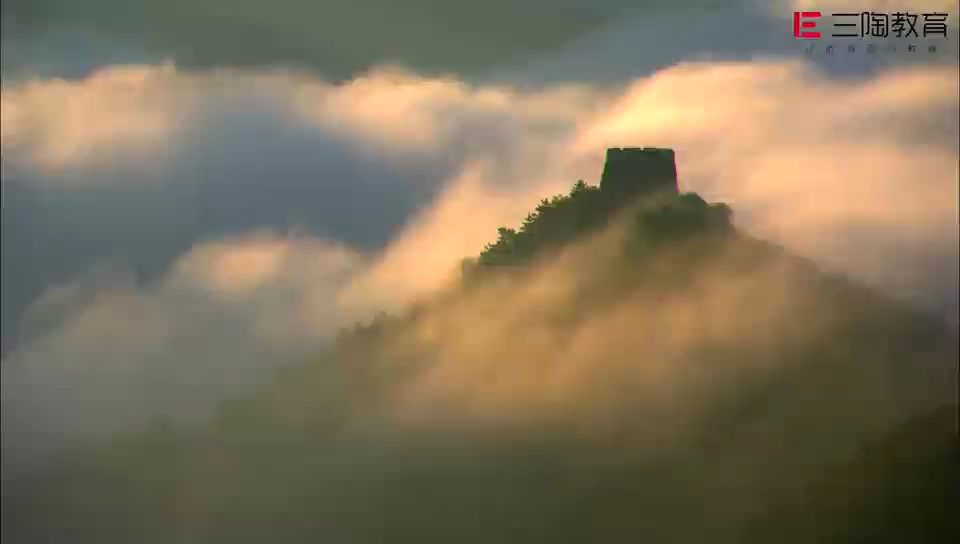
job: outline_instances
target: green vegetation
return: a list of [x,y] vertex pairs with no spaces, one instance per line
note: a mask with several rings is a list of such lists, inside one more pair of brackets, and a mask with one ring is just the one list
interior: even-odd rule
[[[622,209],[636,203],[612,198],[595,186],[589,186],[582,180],[578,180],[568,194],[543,199],[525,219],[519,229],[499,227],[497,241],[486,246],[476,262],[481,266],[518,265],[528,264],[534,256],[543,252],[562,247],[576,239],[605,226]],[[637,227],[643,232],[654,235],[653,240],[662,243],[709,231],[727,231],[730,227],[731,210],[724,204],[710,205],[694,192],[678,195],[662,193],[644,201],[640,207],[632,210]]]

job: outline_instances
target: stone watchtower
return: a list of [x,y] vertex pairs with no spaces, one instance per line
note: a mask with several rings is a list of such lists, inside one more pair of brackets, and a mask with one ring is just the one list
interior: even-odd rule
[[611,148],[607,150],[604,168],[599,186],[602,193],[618,201],[626,201],[640,196],[664,191],[679,192],[674,150],[670,149],[649,147],[647,148]]

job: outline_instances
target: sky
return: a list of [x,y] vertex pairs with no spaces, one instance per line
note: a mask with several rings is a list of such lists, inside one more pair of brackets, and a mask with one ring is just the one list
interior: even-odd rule
[[578,178],[597,183],[606,147],[659,145],[676,149],[681,188],[730,205],[740,227],[942,317],[956,321],[958,243],[957,224],[958,88],[957,2],[919,1],[896,3],[917,12],[945,10],[951,15],[951,41],[919,40],[921,52],[810,56],[792,35],[790,12],[799,8],[895,10],[890,2],[636,2],[610,1],[512,2],[344,2],[160,2],[35,0],[3,2],[3,202],[2,265],[4,472],[15,462],[49,450],[73,432],[107,433],[140,423],[153,414],[195,415],[282,361],[295,361],[314,351],[340,327],[407,304],[448,284],[461,259],[479,252],[503,224],[516,226],[541,197],[567,190]]

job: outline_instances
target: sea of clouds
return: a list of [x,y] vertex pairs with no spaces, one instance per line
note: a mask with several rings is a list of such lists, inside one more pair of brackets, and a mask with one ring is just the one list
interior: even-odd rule
[[[340,327],[407,304],[450,283],[465,256],[476,255],[503,224],[515,226],[542,197],[567,190],[577,178],[596,183],[607,147],[656,145],[676,149],[681,188],[731,205],[742,228],[948,319],[956,319],[958,96],[956,51],[946,50],[941,57],[834,65],[805,57],[789,34],[789,6],[720,8],[707,3],[671,11],[660,6],[654,18],[629,10],[561,46],[462,74],[422,72],[389,58],[348,79],[326,78],[321,69],[270,64],[185,69],[165,51],[127,42],[129,34],[100,37],[81,52],[39,47],[49,35],[91,44],[80,21],[4,35],[4,50],[24,51],[17,73],[3,79],[3,453],[5,475],[73,435],[101,436],[138,425],[153,415],[201,416],[228,393],[250,384],[280,363],[295,362],[323,345]],[[712,42],[693,30],[663,35],[671,24],[678,28],[726,29]],[[741,17],[760,22],[756,33],[728,30]]]

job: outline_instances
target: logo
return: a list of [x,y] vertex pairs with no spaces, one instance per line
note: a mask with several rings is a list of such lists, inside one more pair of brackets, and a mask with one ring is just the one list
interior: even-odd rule
[[[831,36],[835,38],[863,38],[867,37],[890,38],[938,38],[947,39],[947,13],[928,13],[896,12],[892,13],[876,12],[863,12],[859,13],[834,13],[830,15],[835,32]],[[822,37],[820,30],[803,30],[817,28],[819,20],[824,16],[821,12],[807,11],[794,11],[793,16],[793,37],[804,39],[814,39]]]
[[800,30],[804,28],[816,28],[816,21],[808,20],[803,19],[813,19],[821,17],[821,12],[794,12],[793,21],[794,36],[798,38],[819,38],[822,34],[818,31],[814,31]]

